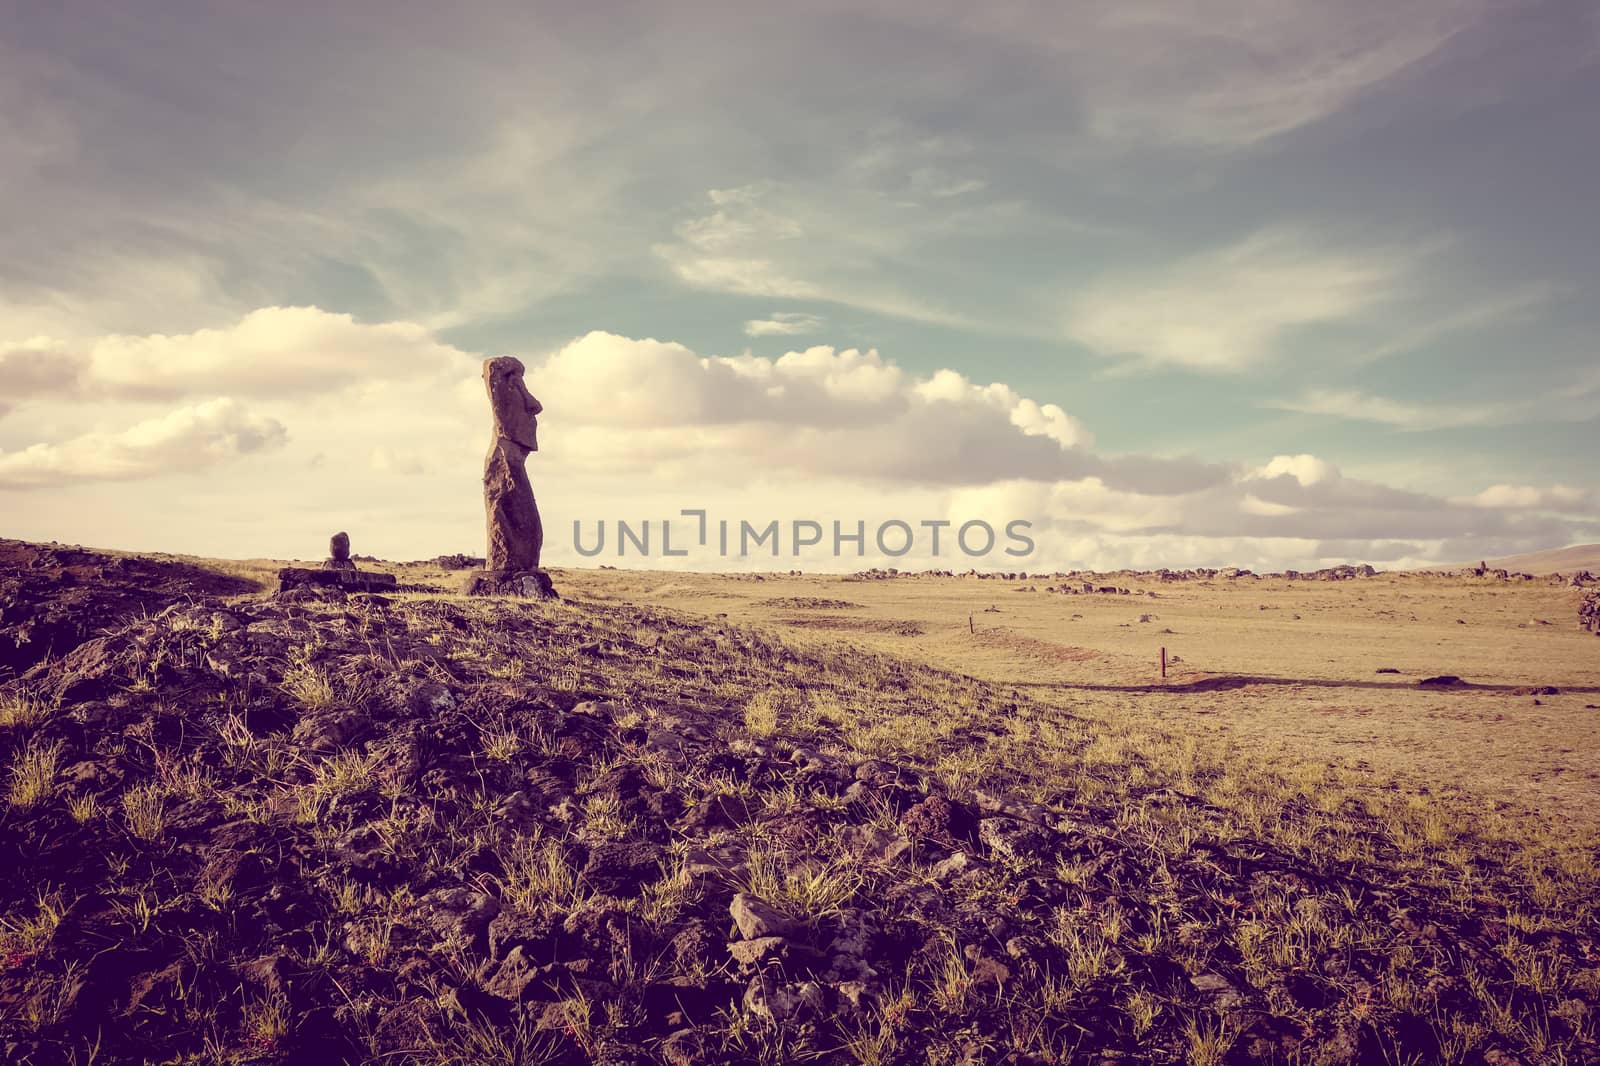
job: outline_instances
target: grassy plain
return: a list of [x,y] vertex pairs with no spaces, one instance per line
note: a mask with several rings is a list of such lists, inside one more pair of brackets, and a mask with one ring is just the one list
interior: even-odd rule
[[[875,581],[836,576],[741,576],[586,570],[563,574],[562,587],[578,597],[666,606],[772,629],[791,642],[856,645],[1028,691],[1033,699],[1120,726],[1154,726],[1263,767],[1307,759],[1332,763],[1374,783],[1468,790],[1490,805],[1499,803],[1600,827],[1600,652],[1600,641],[1575,625],[1578,591],[1545,583],[1389,575],[1339,582],[1239,579],[1165,583],[1122,578],[1115,582],[1141,595],[1063,595],[1043,590],[1062,581],[922,577]],[[1464,686],[1424,689],[1418,680],[1456,674]],[[808,598],[856,605],[807,610],[793,604]],[[1175,658],[1163,683],[1158,665],[1161,647]]]

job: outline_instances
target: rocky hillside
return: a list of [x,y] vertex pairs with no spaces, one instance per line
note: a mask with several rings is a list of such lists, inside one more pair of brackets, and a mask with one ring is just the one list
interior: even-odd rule
[[0,687],[0,756],[8,791],[0,823],[0,1058],[13,1063],[869,1062],[1526,1063],[1596,1061],[1600,976],[1593,851],[1538,850],[1488,836],[1468,816],[1409,797],[1366,804],[1311,778],[1248,783],[1152,737],[1119,737],[1009,692],[848,650],[806,655],[757,633],[630,607],[307,593],[216,599],[199,594],[89,640]]
[[0,683],[51,655],[62,655],[103,628],[154,613],[176,602],[211,596],[226,596],[258,591],[257,583],[177,561],[107,554],[61,545],[41,545],[0,538]]

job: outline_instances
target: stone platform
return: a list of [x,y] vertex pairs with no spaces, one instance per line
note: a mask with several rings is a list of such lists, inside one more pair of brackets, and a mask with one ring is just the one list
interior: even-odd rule
[[374,592],[395,591],[398,579],[392,574],[351,569],[315,569],[295,567],[286,567],[278,570],[279,592],[304,587],[324,587],[341,589],[348,592]]
[[560,600],[550,578],[543,570],[502,571],[476,570],[468,574],[463,590],[467,595],[482,596],[514,596],[537,600]]

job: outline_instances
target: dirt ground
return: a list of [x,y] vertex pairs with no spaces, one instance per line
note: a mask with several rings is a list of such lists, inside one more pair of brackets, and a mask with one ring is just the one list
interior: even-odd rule
[[[1131,595],[1065,595],[1043,591],[1054,582],[931,577],[865,580],[836,576],[750,576],[570,570],[557,583],[568,596],[645,603],[771,627],[795,642],[848,642],[1009,685],[1081,713],[1151,719],[1167,729],[1240,738],[1264,760],[1313,757],[1412,784],[1461,787],[1494,802],[1596,824],[1600,813],[1600,640],[1576,627],[1577,590],[1552,585],[1393,575],[1339,582],[1227,579],[1170,583],[1121,580]],[[1456,674],[1465,684],[1441,688],[1419,686],[1419,680]],[[1171,660],[1164,682],[1158,666],[1162,646]]]

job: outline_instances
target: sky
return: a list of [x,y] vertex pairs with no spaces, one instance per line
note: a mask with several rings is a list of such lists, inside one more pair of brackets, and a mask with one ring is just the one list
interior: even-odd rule
[[[516,354],[544,411],[529,471],[544,516],[549,564],[847,571],[873,566],[1046,570],[1240,565],[1266,571],[1359,562],[1392,568],[1455,563],[1600,539],[1600,196],[1600,6],[1577,0],[1127,0],[1123,2],[491,3],[0,3],[0,536],[227,557],[321,558],[330,532],[348,530],[355,552],[399,560],[484,550],[481,471],[489,433],[481,360]],[[741,551],[738,530],[777,521],[782,544]],[[651,554],[618,539],[618,522],[656,530]],[[1008,557],[1011,522],[1021,522],[1032,550]]]

